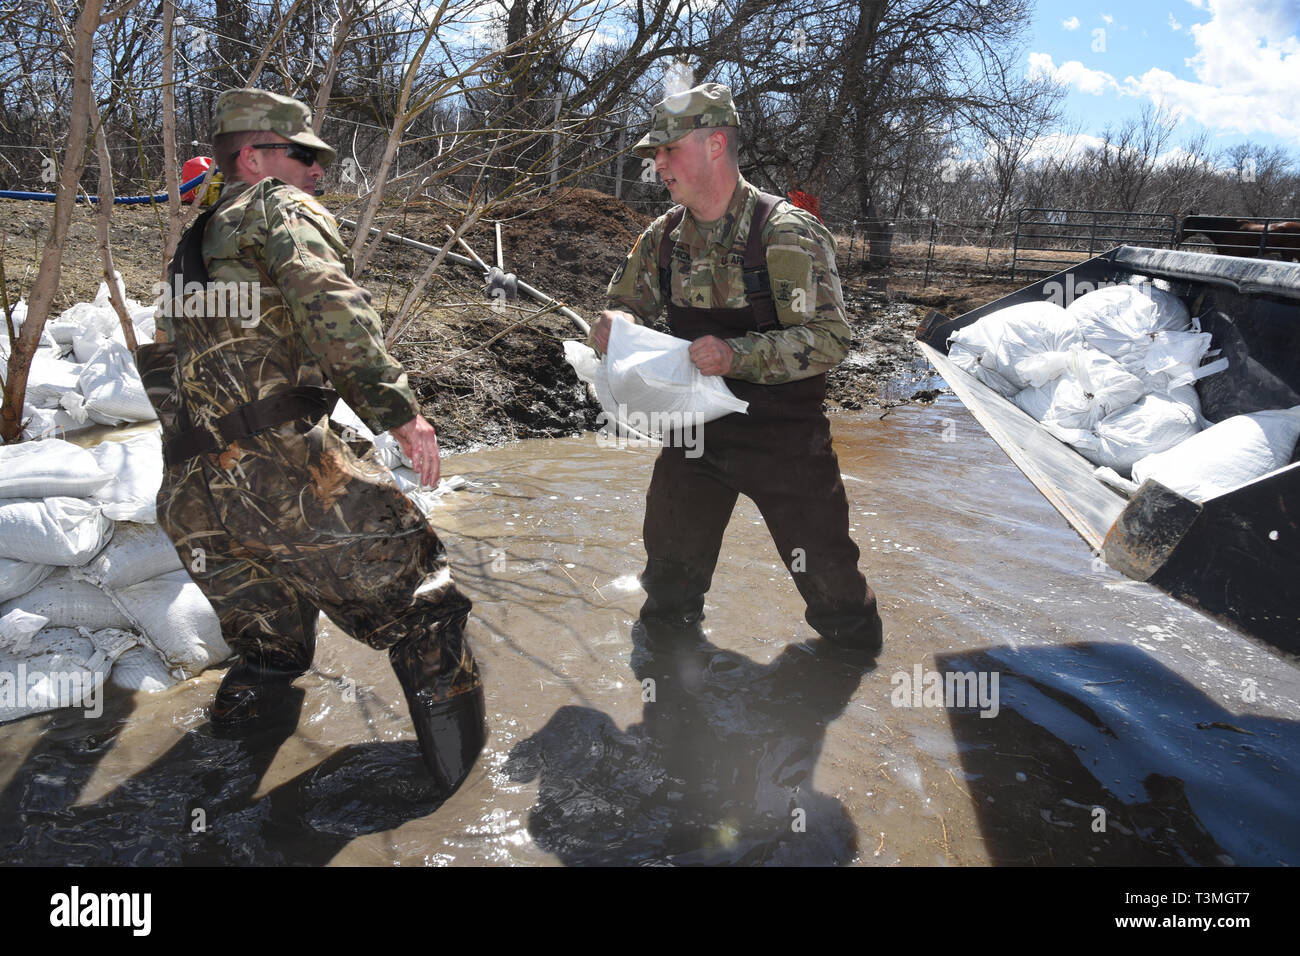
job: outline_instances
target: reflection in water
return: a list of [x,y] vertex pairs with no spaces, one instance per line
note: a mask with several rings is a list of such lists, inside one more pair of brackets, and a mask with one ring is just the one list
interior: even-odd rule
[[513,749],[504,769],[511,780],[527,782],[540,777],[538,801],[528,820],[533,841],[568,864],[843,864],[852,858],[856,849],[856,829],[840,801],[813,788],[813,774],[828,723],[841,713],[858,686],[866,658],[841,652],[821,640],[789,647],[766,667],[711,644],[700,630],[681,632],[639,625],[634,630],[633,665],[644,703],[643,721],[624,732],[604,713],[592,708],[562,707],[543,728]]
[[254,796],[280,746],[295,732],[301,715],[303,691],[294,687],[279,712],[253,732],[234,737],[217,736],[209,724],[191,731],[159,759],[103,797],[88,804],[72,804],[96,763],[94,751],[82,751],[80,759],[69,761],[70,749],[58,748],[58,768],[54,772],[23,774],[0,797],[0,864],[127,864],[140,865],[325,864],[354,837],[391,829],[434,812],[443,800],[429,783],[412,743],[349,745],[262,796]]
[[977,714],[948,712],[992,857],[1000,863],[1272,865],[1300,859],[1300,829],[1285,825],[1260,839],[1260,821],[1293,821],[1300,777],[1300,739],[1296,722],[1234,713],[1133,647],[1086,644],[939,657],[940,670],[999,672],[1004,719],[982,721]]

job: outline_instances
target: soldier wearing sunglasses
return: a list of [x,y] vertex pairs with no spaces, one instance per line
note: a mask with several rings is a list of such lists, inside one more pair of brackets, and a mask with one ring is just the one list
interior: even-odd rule
[[188,308],[159,309],[157,343],[140,348],[137,360],[163,427],[165,474],[158,498],[159,521],[220,618],[224,638],[236,654],[209,711],[214,726],[227,729],[252,725],[289,696],[289,684],[312,663],[319,611],[371,648],[386,649],[406,696],[425,764],[439,786],[450,793],[466,777],[485,740],[484,698],[479,673],[463,630],[472,604],[454,585],[443,543],[421,512],[401,493],[370,447],[331,423],[328,412],[339,395],[377,432],[391,430],[428,485],[439,479],[439,451],[434,427],[424,418],[401,366],[388,354],[369,294],[351,279],[352,259],[333,218],[311,194],[336,152],[311,130],[309,109],[293,99],[257,89],[228,90],[218,101],[213,149],[226,179],[218,204],[198,219],[179,246],[167,281],[235,283],[255,289],[256,315],[195,314]]

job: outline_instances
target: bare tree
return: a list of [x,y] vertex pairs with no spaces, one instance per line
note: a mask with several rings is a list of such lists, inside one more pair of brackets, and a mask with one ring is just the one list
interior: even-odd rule
[[93,107],[92,86],[95,34],[101,23],[110,22],[128,12],[139,0],[129,0],[114,9],[104,11],[101,0],[90,0],[83,7],[74,26],[70,29],[59,12],[57,21],[73,70],[73,91],[67,143],[60,171],[49,237],[43,251],[38,275],[30,294],[27,316],[10,357],[0,418],[0,437],[7,442],[18,440],[22,430],[22,413],[30,364],[36,350],[58,287],[61,274],[64,246],[77,198],[78,185],[85,165],[87,140],[91,116],[98,116]]

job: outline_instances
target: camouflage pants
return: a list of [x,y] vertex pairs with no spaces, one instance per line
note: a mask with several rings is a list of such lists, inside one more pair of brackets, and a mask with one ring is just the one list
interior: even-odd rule
[[318,611],[323,611],[343,630],[372,647],[383,650],[407,639],[402,648],[439,659],[434,699],[443,699],[473,690],[480,684],[477,666],[462,629],[472,603],[455,588],[444,546],[420,510],[403,495],[366,441],[348,443],[324,415],[319,420],[290,422],[229,446],[222,455],[202,455],[167,468],[157,500],[159,523],[174,543],[185,567],[217,611],[225,640],[242,659],[288,670],[305,670],[311,660]]

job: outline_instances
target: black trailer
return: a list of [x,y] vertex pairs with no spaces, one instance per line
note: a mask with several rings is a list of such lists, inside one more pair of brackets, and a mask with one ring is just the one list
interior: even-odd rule
[[1300,405],[1300,264],[1121,246],[954,319],[932,311],[916,331],[919,348],[987,432],[1095,551],[1128,577],[1151,584],[1223,622],[1292,653],[1300,653],[1300,464],[1294,456],[1290,465],[1203,503],[1194,502],[1149,479],[1130,498],[1096,478],[1093,465],[1011,402],[954,365],[946,357],[951,333],[994,311],[1023,302],[1049,300],[1065,306],[1078,295],[1107,284],[1127,283],[1133,277],[1165,280],[1168,290],[1181,298],[1228,361],[1228,369],[1196,382],[1204,417],[1214,423],[1238,414]]

